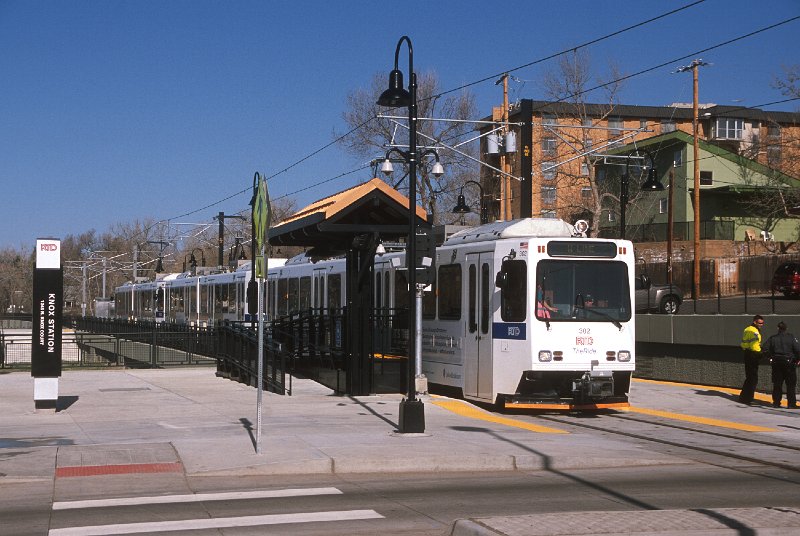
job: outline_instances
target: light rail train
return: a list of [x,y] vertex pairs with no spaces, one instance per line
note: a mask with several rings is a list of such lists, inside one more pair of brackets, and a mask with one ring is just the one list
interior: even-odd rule
[[[489,224],[457,232],[436,249],[435,281],[422,296],[422,370],[428,382],[459,389],[465,398],[512,408],[558,409],[591,409],[627,406],[631,375],[635,368],[634,251],[630,241],[586,238],[582,221],[576,227],[556,219],[525,219]],[[204,323],[218,319],[245,320],[249,314],[244,294],[250,275],[249,269],[231,273],[191,277],[186,274],[171,276],[135,289],[129,285],[117,288],[117,316],[137,317],[137,307],[146,307],[149,292],[151,309],[167,321]],[[345,258],[313,262],[302,255],[288,261],[269,261],[266,312],[269,319],[308,310],[322,312],[344,306]],[[407,306],[409,296],[404,251],[375,256],[373,288],[375,310],[398,311]],[[154,298],[154,286],[163,298]],[[121,304],[122,295],[130,297]],[[407,321],[396,324],[405,328]]]

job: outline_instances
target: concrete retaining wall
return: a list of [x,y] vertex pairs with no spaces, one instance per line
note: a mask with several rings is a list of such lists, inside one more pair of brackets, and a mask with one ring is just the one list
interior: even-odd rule
[[[752,315],[636,315],[637,361],[635,377],[691,383],[702,383],[739,389],[744,381],[744,369],[741,350],[739,346],[743,329],[752,322]],[[763,315],[765,320],[764,339],[777,332],[777,322],[782,321],[787,323],[790,332],[800,336],[800,315]],[[760,366],[758,390],[762,392],[771,392],[771,367],[765,362]]]

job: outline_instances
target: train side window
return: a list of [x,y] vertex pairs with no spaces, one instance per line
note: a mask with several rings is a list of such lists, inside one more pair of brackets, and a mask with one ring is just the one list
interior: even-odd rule
[[481,265],[481,334],[487,334],[489,330],[490,308],[490,287],[489,283],[490,279],[490,272],[488,262]]
[[438,288],[438,298],[439,318],[442,320],[458,320],[461,318],[462,296],[462,269],[460,264],[440,265],[438,272],[438,280],[440,284]]
[[501,289],[501,317],[503,321],[510,322],[520,322],[525,321],[527,310],[527,266],[525,261],[521,260],[507,260],[502,263],[502,270],[505,274],[505,280]]
[[298,310],[300,311],[304,311],[308,310],[311,306],[311,276],[304,276],[299,279]]
[[278,305],[277,310],[278,315],[288,315],[288,279],[283,278],[278,280],[278,290],[277,301]]
[[391,304],[390,303],[390,272],[386,271],[384,275],[384,299],[383,303],[385,308],[389,308]]
[[382,279],[380,272],[375,274],[375,302],[374,304],[376,309],[381,309],[382,305],[381,301],[382,297],[381,287]]
[[328,277],[328,293],[327,291],[328,305],[329,309],[337,309],[341,308],[341,274],[330,274]]
[[288,310],[289,314],[294,314],[299,310],[298,306],[299,302],[298,298],[299,296],[299,278],[289,278],[288,285]]
[[468,328],[470,333],[475,333],[477,330],[477,312],[476,308],[477,300],[477,272],[475,264],[471,264],[469,267],[469,279],[468,283],[469,287],[469,294],[468,298],[469,302],[468,321]]

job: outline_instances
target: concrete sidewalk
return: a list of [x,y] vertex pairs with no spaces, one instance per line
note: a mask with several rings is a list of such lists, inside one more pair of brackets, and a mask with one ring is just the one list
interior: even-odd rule
[[[396,432],[401,395],[342,397],[312,381],[294,378],[292,397],[264,393],[261,455],[255,452],[256,389],[217,377],[211,368],[182,369],[66,371],[60,381],[59,410],[34,410],[32,377],[26,371],[0,375],[0,483],[43,481],[61,476],[161,472],[185,473],[190,476],[487,471],[624,467],[695,463],[683,458],[652,452],[601,434],[559,433],[558,425],[543,421],[540,430],[527,419],[516,419],[484,411],[462,401],[424,396],[427,433],[403,435]],[[754,408],[744,407],[708,390],[638,382],[634,386],[636,397],[652,408],[769,425],[796,414],[788,410],[753,413]],[[593,534],[597,529],[598,514],[580,514],[572,528],[563,527],[563,517],[523,516],[458,521],[453,527],[452,535]],[[648,533],[674,533],[719,534],[721,530],[734,531],[726,513],[696,515],[684,510],[675,519],[692,520],[693,526],[662,525],[662,530],[644,530]],[[729,513],[737,519],[756,519],[754,527],[773,527],[782,534],[800,534],[800,512],[755,510]],[[657,512],[631,512],[631,526],[644,527],[660,523]],[[800,436],[800,427],[786,427],[782,432]]]
[[[58,411],[33,410],[32,379],[26,372],[0,375],[0,428],[3,432],[0,447],[29,449],[28,454],[0,460],[0,472],[9,478],[46,477],[47,469],[179,462],[187,475],[248,474],[305,474],[373,472],[521,470],[552,468],[604,467],[682,463],[681,459],[634,449],[612,439],[588,439],[577,434],[535,433],[501,423],[467,417],[437,405],[439,400],[425,396],[426,434],[397,434],[400,394],[342,398],[311,380],[293,379],[293,397],[264,393],[261,436],[262,454],[255,453],[257,409],[256,389],[215,376],[211,368],[155,370],[67,371],[60,380]],[[476,412],[468,404],[450,401]],[[598,457],[596,452],[613,453]]]

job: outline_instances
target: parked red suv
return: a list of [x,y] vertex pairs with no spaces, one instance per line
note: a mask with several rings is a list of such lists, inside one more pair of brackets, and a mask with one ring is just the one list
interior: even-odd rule
[[796,298],[800,297],[800,263],[791,262],[787,262],[780,265],[777,269],[772,280],[772,287],[774,291],[782,293],[787,297],[792,297]]

